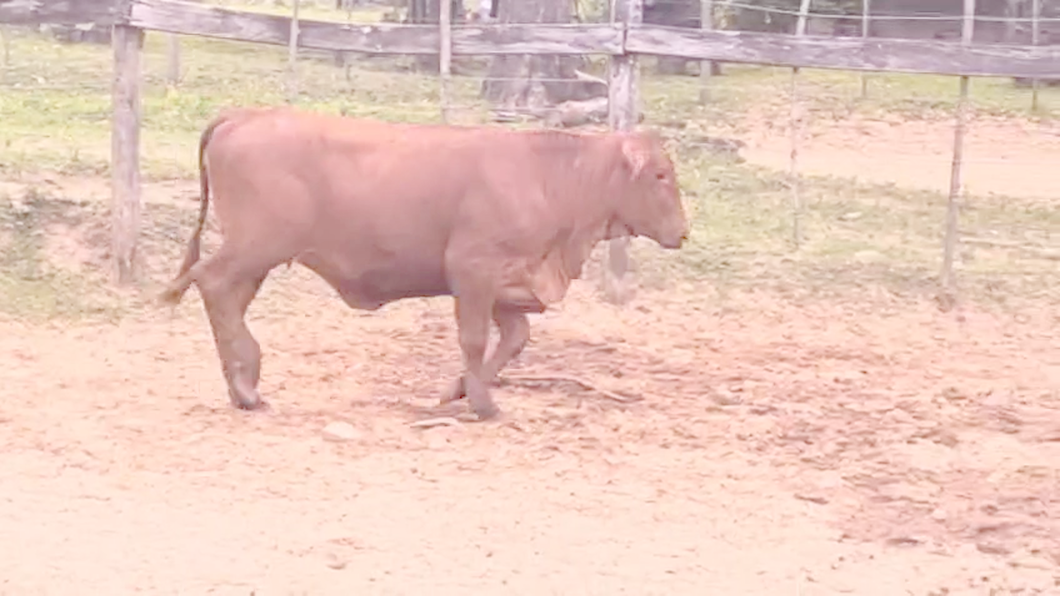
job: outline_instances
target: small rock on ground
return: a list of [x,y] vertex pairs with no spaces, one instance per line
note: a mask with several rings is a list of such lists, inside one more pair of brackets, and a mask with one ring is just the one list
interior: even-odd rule
[[325,426],[322,432],[323,436],[326,440],[337,441],[350,441],[355,439],[360,435],[354,426],[346,422],[337,421],[332,422]]

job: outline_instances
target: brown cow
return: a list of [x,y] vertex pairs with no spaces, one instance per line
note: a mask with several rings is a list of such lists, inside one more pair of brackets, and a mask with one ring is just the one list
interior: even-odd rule
[[[637,133],[579,134],[554,131],[517,131],[494,127],[397,124],[305,112],[287,108],[250,108],[225,111],[208,125],[200,139],[201,211],[178,274],[160,298],[175,306],[192,283],[197,284],[208,315],[233,406],[250,410],[265,404],[257,392],[261,349],[244,323],[245,312],[270,270],[283,263],[299,262],[325,279],[351,308],[372,310],[405,297],[453,296],[464,371],[441,398],[442,403],[466,396],[480,420],[498,414],[487,388],[501,369],[522,351],[529,337],[528,313],[538,313],[562,299],[597,241],[626,234],[647,236],[670,250],[679,248],[689,232],[672,164],[657,135]],[[199,263],[200,239],[212,191],[224,242],[216,254]],[[488,361],[485,357],[491,318],[501,335]]]

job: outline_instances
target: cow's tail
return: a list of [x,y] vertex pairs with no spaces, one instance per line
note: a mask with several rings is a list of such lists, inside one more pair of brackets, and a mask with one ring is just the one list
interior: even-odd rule
[[198,158],[200,182],[200,209],[198,219],[192,235],[189,240],[183,261],[176,276],[160,294],[159,299],[163,304],[174,306],[178,304],[193,281],[192,268],[199,260],[201,255],[201,238],[209,208],[210,188],[205,159],[205,151],[216,129],[223,124],[231,120],[234,113],[230,112],[220,115],[207,125],[200,137]]

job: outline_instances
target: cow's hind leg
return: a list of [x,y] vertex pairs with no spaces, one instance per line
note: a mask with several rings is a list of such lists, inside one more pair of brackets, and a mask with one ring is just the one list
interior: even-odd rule
[[465,371],[462,377],[464,389],[469,400],[471,408],[482,421],[495,417],[499,411],[492,399],[486,383],[483,379],[484,359],[489,335],[490,313],[490,304],[480,296],[458,296],[455,300],[455,312],[457,321],[459,343],[464,359]]
[[[493,309],[493,321],[498,325],[499,333],[499,339],[489,358],[483,366],[481,380],[488,385],[494,381],[500,371],[523,351],[530,337],[530,329],[528,317],[524,311],[498,302]],[[440,403],[444,404],[461,399],[466,395],[463,376],[456,379],[445,392],[440,399]]]
[[249,305],[256,295],[270,268],[261,266],[253,267],[248,263],[244,263],[233,253],[222,247],[214,257],[201,263],[195,277],[207,313],[227,384],[231,403],[237,408],[250,410],[259,408],[265,405],[257,390],[260,373],[260,347],[246,326],[245,315]]

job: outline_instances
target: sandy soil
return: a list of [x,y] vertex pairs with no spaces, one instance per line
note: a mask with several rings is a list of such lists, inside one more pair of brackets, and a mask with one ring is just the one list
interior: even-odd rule
[[[448,300],[409,301],[372,313],[350,311],[318,280],[295,268],[275,272],[249,316],[265,355],[262,388],[273,409],[253,414],[230,410],[201,302],[193,291],[177,311],[146,311],[117,325],[41,326],[0,318],[0,450],[0,593],[7,594],[683,594],[916,594],[1059,594],[1060,588],[1060,324],[1055,308],[1030,308],[1007,314],[967,307],[955,312],[879,297],[873,304],[796,303],[763,293],[738,295],[676,282],[666,293],[643,290],[626,309],[608,307],[580,282],[560,308],[533,320],[534,341],[509,373],[572,376],[643,399],[626,405],[566,384],[508,385],[494,391],[505,416],[499,422],[415,430],[408,423],[431,416],[437,394],[459,371],[459,361]],[[805,167],[933,187],[939,180],[887,159],[896,152],[880,141],[860,145],[867,153],[847,151],[849,139],[821,136],[803,153]],[[0,188],[15,197],[28,185],[49,185],[58,195],[107,200],[106,180],[27,178]],[[940,151],[950,133],[927,124],[875,131],[879,138]],[[1005,175],[1003,189],[1028,196],[1055,191],[1038,170]],[[191,201],[195,185],[160,183],[147,186],[147,201]],[[322,428],[338,420],[350,423],[355,433],[343,441],[327,440]],[[78,262],[93,258],[60,241],[47,250]],[[970,185],[982,191],[994,176],[971,171]],[[763,134],[760,144],[784,147],[785,137]],[[1038,185],[1014,190],[1034,173]]]
[[[745,295],[724,303],[703,287],[642,294],[624,311],[603,305],[581,283],[561,310],[535,318],[533,342],[511,374],[565,374],[645,399],[625,405],[565,385],[500,387],[495,394],[506,416],[500,422],[418,430],[407,423],[430,416],[436,393],[459,371],[448,301],[409,301],[373,314],[348,311],[322,284],[296,268],[271,277],[249,317],[265,351],[263,390],[273,410],[252,414],[229,410],[201,303],[193,292],[177,311],[148,313],[115,326],[42,327],[0,321],[0,353],[5,354],[0,420],[4,464],[0,479],[0,592],[15,594],[217,593],[222,594],[478,593],[563,594],[1045,594],[1060,591],[1060,356],[1054,312],[1014,318],[971,310],[941,315],[931,306],[874,309],[782,303],[763,295]],[[320,431],[333,421],[348,421],[357,432],[346,442],[327,441]]]

